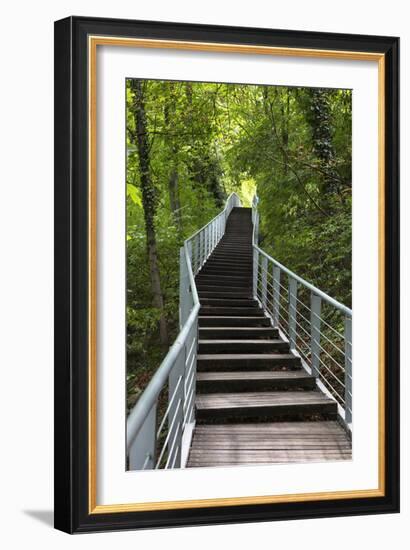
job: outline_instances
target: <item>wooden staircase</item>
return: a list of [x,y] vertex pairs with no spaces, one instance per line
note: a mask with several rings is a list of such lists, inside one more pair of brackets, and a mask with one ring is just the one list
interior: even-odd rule
[[252,230],[251,209],[234,207],[228,219],[225,234],[197,276],[196,283],[201,304],[199,319],[199,347],[197,361],[196,424],[187,465],[189,467],[267,463],[343,460],[351,458],[351,442],[346,432],[337,421],[337,403],[316,388],[316,380],[302,367],[300,358],[290,352],[288,342],[284,341],[252,295]]

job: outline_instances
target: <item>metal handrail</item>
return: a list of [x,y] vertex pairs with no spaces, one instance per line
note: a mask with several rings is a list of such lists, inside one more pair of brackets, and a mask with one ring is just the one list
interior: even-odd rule
[[200,307],[199,302],[193,309],[187,321],[180,332],[177,338],[162,362],[155,374],[138,400],[138,401],[130,413],[127,420],[127,449],[129,449],[135,437],[141,428],[159,394],[168,380],[170,372],[181,349],[185,342],[190,329],[194,323]]
[[[198,317],[200,303],[194,277],[202,267],[225,232],[226,221],[233,207],[242,205],[237,193],[232,193],[227,199],[224,209],[208,223],[185,240],[180,252],[180,331],[176,339],[127,418],[126,442],[130,470],[160,468],[162,459],[165,455],[165,446],[169,446],[165,467],[184,467],[184,445],[189,448],[189,439],[195,419],[194,402],[196,375],[196,363],[198,334]],[[168,383],[168,406],[157,431],[157,402],[160,395]],[[156,448],[159,434],[166,424],[168,419],[168,433],[159,454]],[[181,377],[186,383],[188,374],[189,380],[189,387],[181,383]],[[194,350],[188,362],[187,349]]]
[[277,266],[280,270],[288,275],[301,284],[306,288],[325,301],[343,313],[347,315],[352,315],[352,310],[346,306],[330,296],[321,290],[305,280],[284,266],[261,249],[256,245],[254,245],[260,254],[265,257],[271,262]]
[[[264,310],[271,318],[274,325],[281,329],[283,336],[289,340],[290,349],[299,354],[306,369],[317,377],[317,384],[325,393],[333,397],[338,403],[338,413],[347,426],[351,429],[352,417],[352,310],[336,300],[277,261],[258,246],[259,222],[258,204],[260,199],[255,195],[252,202],[252,211],[253,233],[252,239],[253,251],[253,295],[261,304]],[[322,301],[345,318],[343,334],[323,318],[322,311]],[[308,306],[298,298],[298,285],[309,291],[310,301]],[[298,310],[298,304],[310,312],[310,320]],[[343,373],[342,383],[332,370],[332,365]],[[284,274],[288,280],[288,288],[281,283],[281,278]],[[329,375],[340,381],[336,383],[329,379]],[[302,348],[310,350],[308,356]],[[325,349],[328,342],[333,347]],[[287,319],[283,310],[287,308]],[[343,350],[339,346],[343,340]],[[332,339],[336,336],[336,344]]]

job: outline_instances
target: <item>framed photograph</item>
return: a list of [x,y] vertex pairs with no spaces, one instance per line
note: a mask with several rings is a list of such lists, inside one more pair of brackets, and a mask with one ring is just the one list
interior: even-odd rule
[[55,22],[55,527],[67,533],[399,512],[399,38],[74,17]]

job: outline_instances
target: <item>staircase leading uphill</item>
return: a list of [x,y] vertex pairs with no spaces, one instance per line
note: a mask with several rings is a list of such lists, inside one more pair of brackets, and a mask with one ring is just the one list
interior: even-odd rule
[[351,455],[351,443],[346,433],[337,420],[337,403],[317,389],[315,378],[302,367],[299,357],[290,352],[288,342],[283,340],[252,295],[252,267],[253,261],[251,208],[234,208],[227,221],[225,234],[197,276],[196,281],[201,307],[199,317],[199,347],[197,361],[196,424],[188,460],[187,467],[350,459]]

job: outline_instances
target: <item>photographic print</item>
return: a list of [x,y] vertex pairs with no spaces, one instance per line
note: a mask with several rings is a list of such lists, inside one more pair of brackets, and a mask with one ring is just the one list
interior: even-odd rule
[[398,38],[354,35],[74,17],[55,23],[55,526],[66,533],[397,512],[399,507],[399,393]]
[[352,312],[351,308],[352,90],[126,79],[127,154],[127,384],[129,469],[183,468],[350,460],[352,455]]

